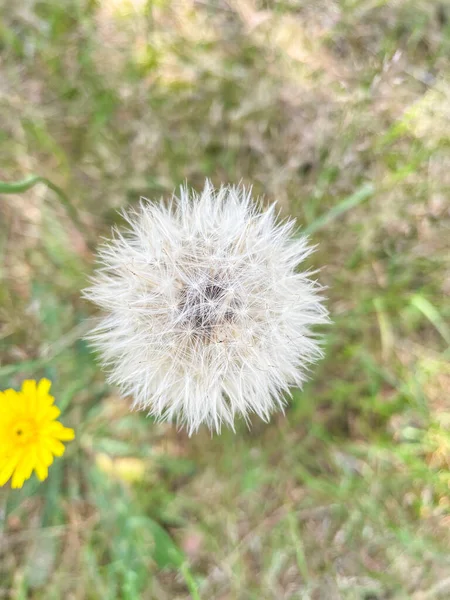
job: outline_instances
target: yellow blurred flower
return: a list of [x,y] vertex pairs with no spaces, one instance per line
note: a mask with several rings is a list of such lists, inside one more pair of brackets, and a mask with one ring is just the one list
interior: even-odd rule
[[96,456],[96,464],[101,471],[126,483],[133,483],[142,481],[146,471],[146,466],[144,460],[134,457],[119,457],[114,459],[104,453],[101,453]]
[[74,439],[75,434],[73,429],[65,427],[56,420],[60,414],[60,410],[54,405],[54,399],[49,393],[51,382],[45,378],[38,382],[31,380],[23,381],[21,392],[10,389],[0,392],[0,486],[4,485],[12,476],[11,488],[20,488],[31,475],[33,470],[41,482],[48,477],[48,468],[52,463],[55,456],[60,456],[65,452],[65,447],[62,442]]

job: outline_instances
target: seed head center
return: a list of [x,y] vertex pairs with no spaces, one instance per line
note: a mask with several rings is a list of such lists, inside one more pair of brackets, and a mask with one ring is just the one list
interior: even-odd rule
[[186,286],[181,290],[178,308],[181,322],[191,328],[195,336],[200,336],[206,339],[211,339],[215,331],[220,327],[232,321],[235,313],[236,300],[230,296],[229,289],[224,284],[214,281],[201,285],[191,286]]

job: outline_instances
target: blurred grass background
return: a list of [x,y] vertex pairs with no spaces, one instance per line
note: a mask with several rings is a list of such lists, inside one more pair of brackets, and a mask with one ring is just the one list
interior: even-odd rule
[[[0,181],[21,183],[32,175],[45,179],[1,188],[0,205],[0,389],[19,386],[24,377],[49,377],[66,425],[76,428],[77,439],[54,465],[44,485],[30,480],[21,491],[9,495],[0,546],[0,597],[18,599],[297,600],[430,600],[450,598],[450,302],[450,6],[446,0],[289,0],[277,2],[249,0],[22,0],[2,0],[0,23]],[[285,215],[293,215],[319,246],[313,261],[327,290],[334,324],[326,330],[327,355],[304,390],[297,392],[286,415],[214,438],[205,430],[193,438],[128,411],[128,403],[109,387],[82,338],[93,311],[79,296],[93,267],[95,246],[120,219],[116,211],[145,197],[167,196],[184,180],[200,189],[207,175],[214,183],[243,181],[269,201],[277,199]]]

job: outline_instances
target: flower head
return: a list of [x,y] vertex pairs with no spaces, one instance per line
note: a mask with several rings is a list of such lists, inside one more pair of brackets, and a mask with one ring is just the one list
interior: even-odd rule
[[310,364],[322,355],[320,346],[310,329],[311,325],[328,322],[327,312],[322,303],[321,288],[308,274],[296,268],[312,251],[305,237],[293,237],[294,221],[277,222],[273,206],[265,211],[251,200],[249,191],[241,187],[223,186],[216,191],[208,181],[200,196],[184,187],[168,204],[143,202],[138,210],[125,214],[129,228],[104,245],[99,254],[99,267],[84,295],[103,309],[104,315],[89,337],[110,373],[109,381],[134,398],[134,407],[145,409],[157,419],[175,420],[193,433],[202,422],[219,431],[223,422],[232,426],[237,415],[247,418],[252,411],[267,420],[271,412],[284,406],[284,395],[292,385],[301,386]]
[[60,414],[60,410],[54,405],[54,398],[48,394],[52,383],[46,379],[42,379],[38,384],[32,380],[23,381],[21,392],[10,389],[0,392],[0,486],[5,484],[12,476],[11,488],[20,488],[31,475],[33,470],[41,481],[45,480],[48,475],[48,468],[52,463],[55,456],[60,456],[64,453],[65,448],[62,442],[74,439],[74,430],[64,426],[56,420]]

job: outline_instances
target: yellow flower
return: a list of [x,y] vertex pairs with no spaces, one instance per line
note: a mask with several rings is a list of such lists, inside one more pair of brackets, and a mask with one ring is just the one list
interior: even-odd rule
[[73,440],[75,436],[73,429],[65,427],[56,420],[60,414],[60,410],[54,405],[54,399],[49,393],[51,382],[43,378],[38,384],[32,380],[23,381],[21,392],[10,389],[0,392],[0,486],[4,485],[12,476],[11,488],[21,488],[25,480],[29,478],[34,470],[38,478],[42,481],[48,477],[48,468],[52,463],[55,456],[61,456],[65,450],[65,446],[61,442]]

